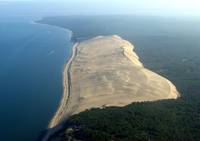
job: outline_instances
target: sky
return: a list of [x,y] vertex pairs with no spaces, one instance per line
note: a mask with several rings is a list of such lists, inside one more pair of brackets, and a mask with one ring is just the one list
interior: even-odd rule
[[37,13],[60,15],[89,15],[94,14],[92,15],[98,14],[102,15],[107,14],[135,14],[158,15],[186,15],[200,16],[200,0],[0,0],[0,13],[2,9],[4,13],[10,13],[15,12],[23,14],[25,11],[30,14]]

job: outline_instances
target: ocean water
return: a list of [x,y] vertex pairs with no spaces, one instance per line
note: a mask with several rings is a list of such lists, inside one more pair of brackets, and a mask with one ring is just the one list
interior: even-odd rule
[[46,25],[36,24],[31,22],[34,18],[19,16],[12,16],[7,17],[0,17],[0,141],[32,141],[36,139],[41,132],[46,129],[49,121],[56,110],[62,95],[62,74],[63,66],[70,54],[72,45],[71,38],[71,32],[60,28]]

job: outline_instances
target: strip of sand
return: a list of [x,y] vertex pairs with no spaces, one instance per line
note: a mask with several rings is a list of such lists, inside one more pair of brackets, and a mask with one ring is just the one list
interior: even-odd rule
[[67,111],[71,110],[70,111],[72,110],[67,107],[71,107],[69,105],[70,102],[68,101],[72,100],[71,97],[70,93],[71,89],[71,83],[70,74],[69,70],[72,62],[75,57],[76,53],[76,48],[78,45],[78,43],[77,43],[73,46],[72,50],[72,54],[66,65],[64,66],[63,77],[63,96],[59,105],[59,107],[57,111],[52,119],[49,124],[48,127],[51,128],[55,126],[60,122],[64,120],[62,119],[65,113],[66,115],[64,116],[68,117],[68,115],[66,113],[67,109],[70,109]]

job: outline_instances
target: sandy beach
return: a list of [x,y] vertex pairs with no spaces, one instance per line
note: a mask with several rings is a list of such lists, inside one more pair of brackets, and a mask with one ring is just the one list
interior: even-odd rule
[[[76,49],[78,45],[78,43],[77,43],[73,46],[72,50],[72,54],[70,58],[67,63],[66,65],[65,63],[63,74],[63,96],[59,105],[59,107],[57,111],[54,116],[50,122],[48,126],[50,128],[52,128],[58,124],[58,123],[63,121],[63,119],[62,119],[64,116],[67,117],[70,115],[66,115],[69,114],[72,109],[70,109],[72,107],[68,106],[70,105],[68,104],[72,102],[69,102],[71,99],[72,101],[70,93],[71,89],[71,85],[70,70],[69,72],[70,68],[72,62],[75,57],[76,53]],[[70,112],[68,113],[67,111],[68,111]],[[66,110],[68,109],[70,110]]]
[[42,141],[46,141],[53,135],[58,131],[63,128],[63,121],[64,123],[71,114],[75,111],[75,108],[73,108],[77,106],[74,106],[78,104],[77,100],[79,100],[79,96],[71,95],[71,76],[70,72],[71,64],[75,57],[77,53],[77,47],[79,43],[77,43],[72,47],[72,51],[71,56],[66,64],[65,64],[63,72],[63,95],[61,101],[57,110],[55,114],[50,122],[48,126],[48,130],[44,137],[43,136]]

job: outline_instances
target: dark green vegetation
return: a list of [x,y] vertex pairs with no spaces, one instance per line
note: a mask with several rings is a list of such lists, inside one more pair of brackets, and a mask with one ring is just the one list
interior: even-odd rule
[[84,140],[101,141],[114,139],[112,140],[129,141],[147,141],[151,140],[156,141],[188,141],[199,140],[200,136],[200,108],[199,110],[200,103],[198,102],[200,98],[194,101],[190,100],[179,99],[177,102],[172,100],[149,103],[134,104],[127,106],[123,108],[108,108],[101,110],[96,109],[82,113],[77,116],[72,117],[72,119],[67,124],[80,125],[81,129],[73,133],[73,137]]
[[[70,17],[58,17],[46,18],[39,22],[42,22],[67,28],[72,30],[74,33],[73,39],[78,41],[100,35],[104,35],[117,34],[130,41],[136,46],[136,51],[140,57],[141,61],[148,68],[168,78],[174,83],[181,94],[181,98],[177,100],[166,100],[154,102],[135,103],[122,108],[111,107],[104,109],[93,109],[72,117],[66,124],[66,129],[54,136],[65,139],[70,137],[87,141],[102,141],[106,140],[125,141],[200,141],[200,56],[200,27],[199,29],[200,20],[185,18],[184,19],[152,17],[123,16],[108,16],[86,17],[72,16]],[[67,128],[72,127],[72,132]]]
[[[72,117],[66,124],[66,129],[59,133],[56,137],[61,136],[62,139],[69,139],[70,137],[81,140],[86,141],[108,141],[112,140],[119,141],[180,141],[199,141],[200,137],[200,99],[199,92],[195,93],[195,94],[191,92],[188,96],[183,96],[177,100],[166,100],[154,102],[136,103],[127,106],[122,108],[112,107],[104,109],[93,109],[89,111],[84,112]],[[73,132],[69,132],[69,127],[75,128]],[[196,87],[196,92],[198,89]]]

